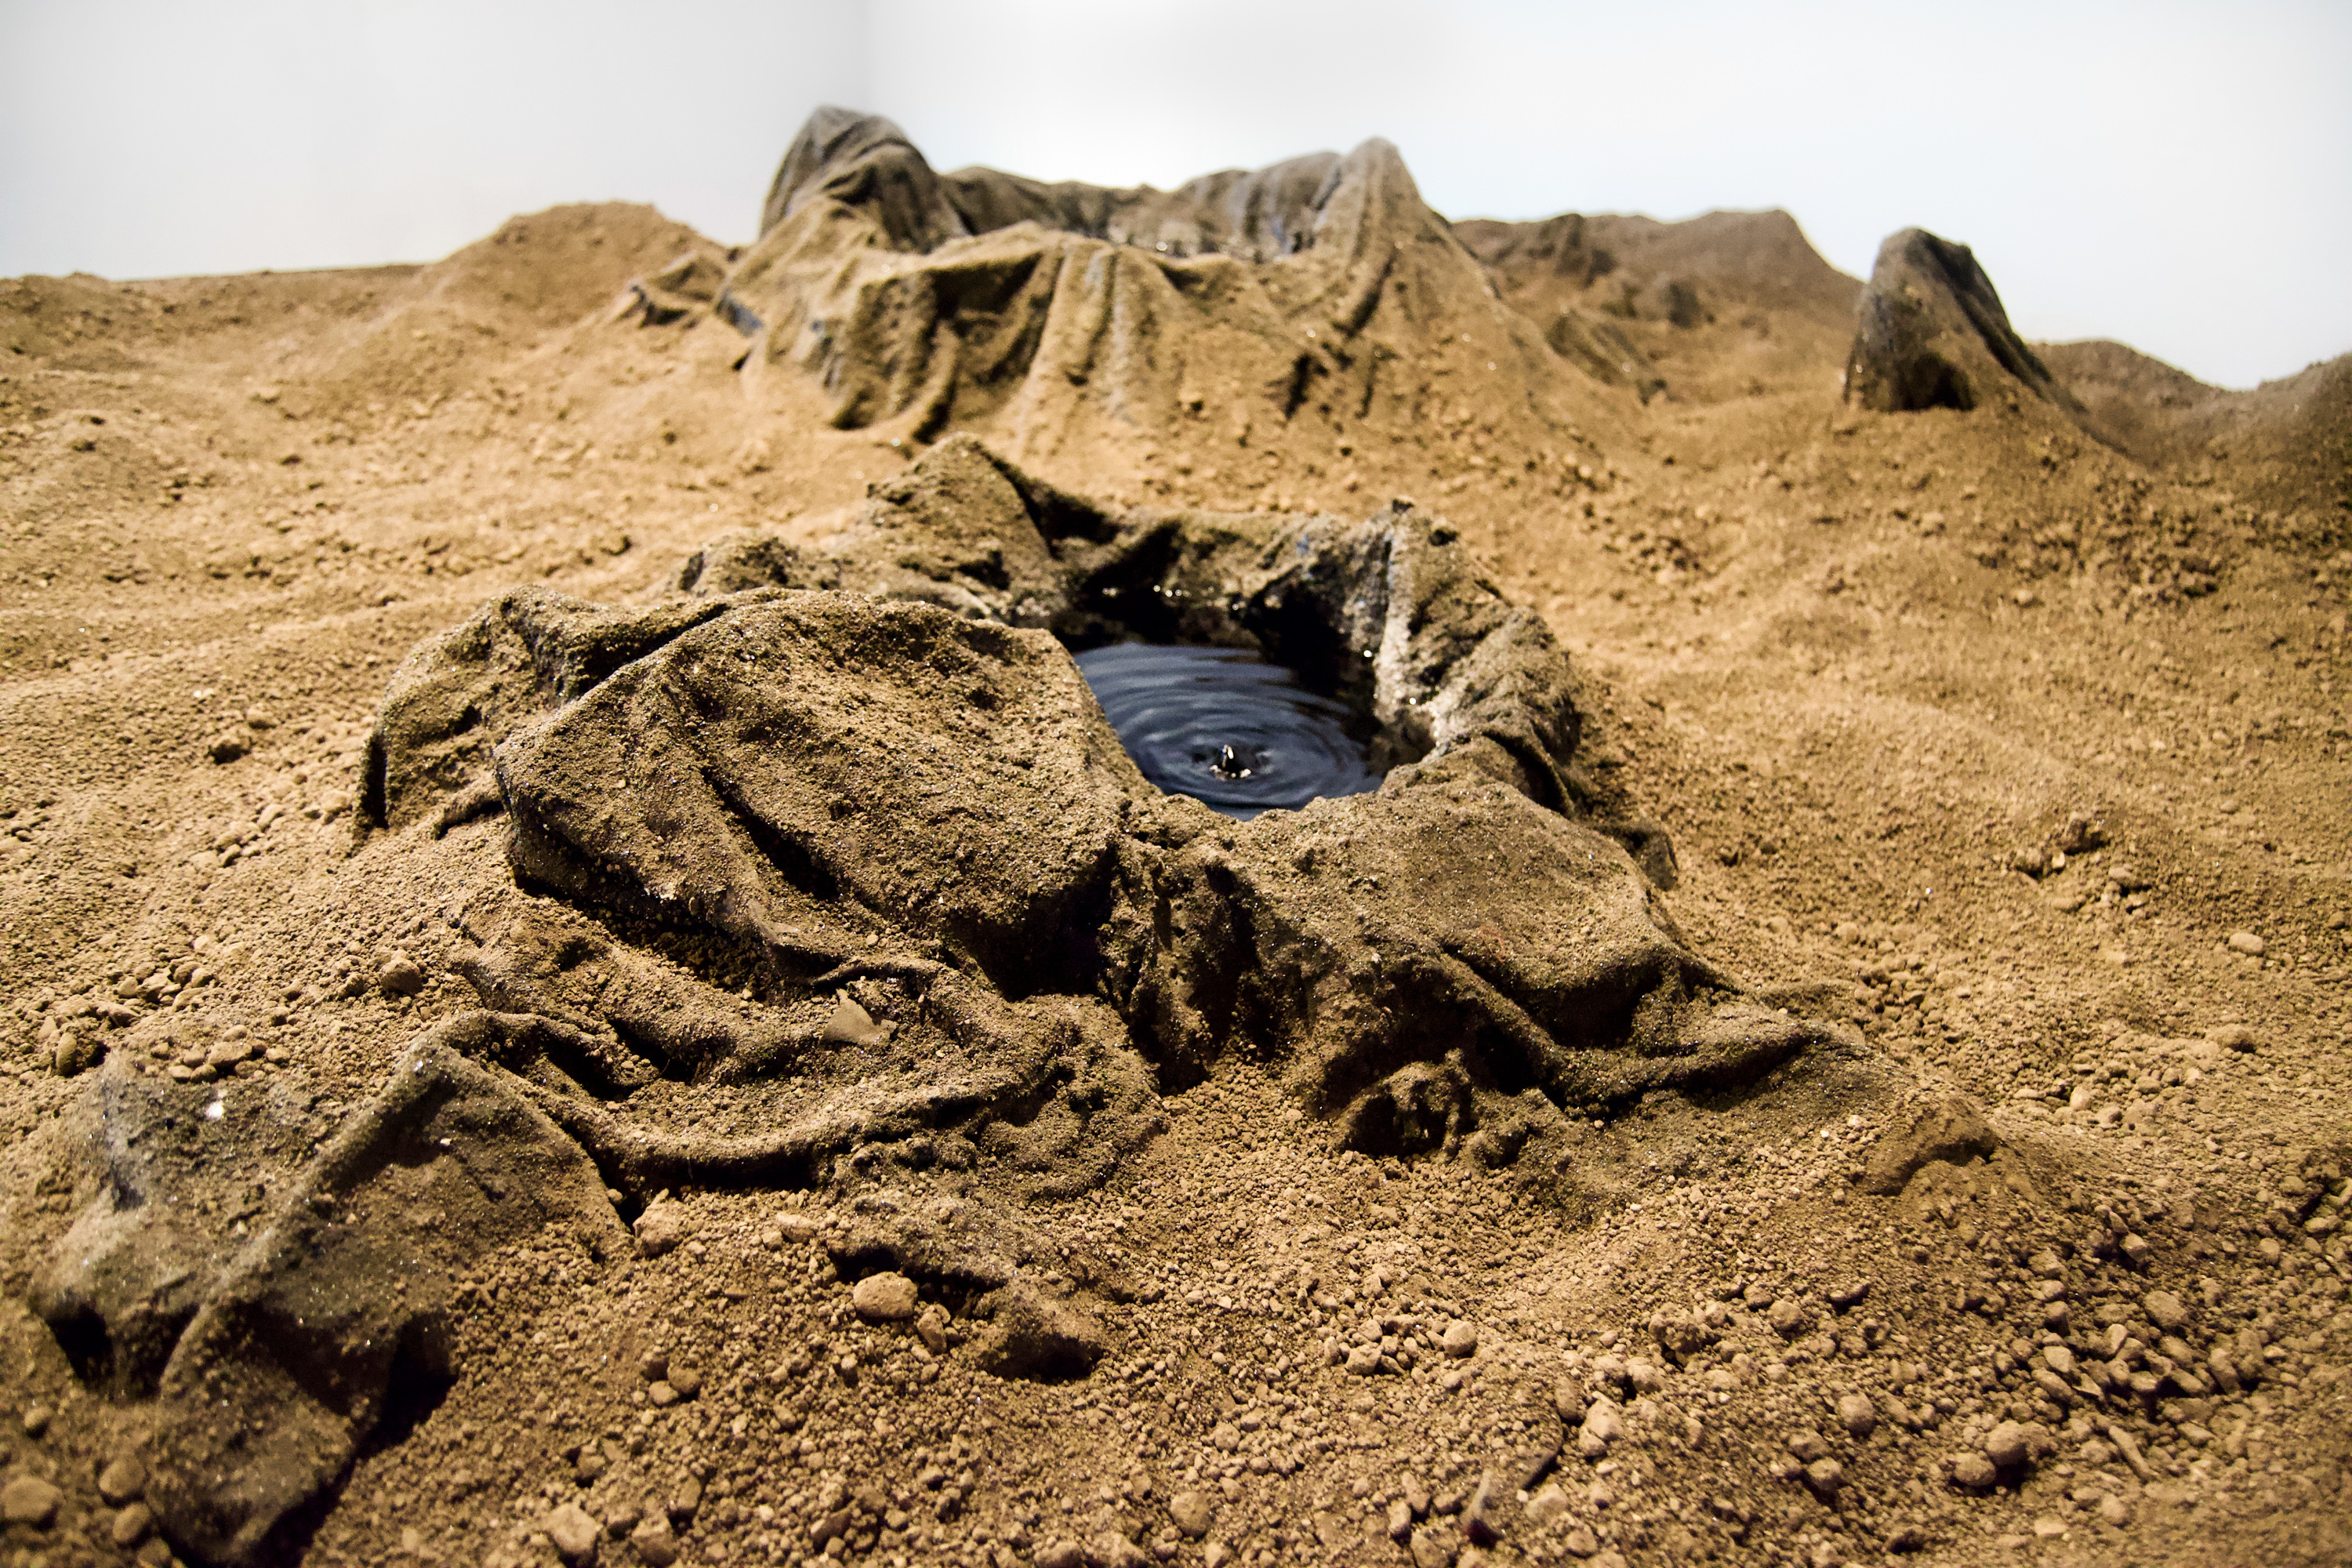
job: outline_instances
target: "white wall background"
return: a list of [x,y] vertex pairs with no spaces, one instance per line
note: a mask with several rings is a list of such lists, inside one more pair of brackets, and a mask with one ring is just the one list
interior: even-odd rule
[[2335,0],[2230,5],[1790,0],[1783,4],[1536,5],[1528,0],[676,0],[668,5],[563,0],[0,0],[0,275],[79,270],[125,277],[344,265],[446,255],[515,212],[575,200],[645,200],[723,240],[748,239],[773,163],[808,109],[827,100],[893,115],[942,168],[981,162],[1042,177],[1159,184],[1383,134],[1400,145],[1433,205],[1456,217],[1627,210],[1678,218],[1716,207],[1786,206],[1834,264],[1863,276],[1885,234],[1914,222],[1974,245],[2026,335],[2119,338],[2219,384],[2242,386],[2352,349],[2352,6]]

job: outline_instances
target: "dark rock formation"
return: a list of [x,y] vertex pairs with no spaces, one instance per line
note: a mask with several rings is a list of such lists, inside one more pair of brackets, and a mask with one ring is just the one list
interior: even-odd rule
[[[1318,416],[1412,426],[1436,389],[1425,374],[1438,362],[1483,375],[1495,364],[1519,388],[1503,416],[1527,441],[1556,441],[1590,384],[1564,368],[1529,322],[1496,305],[1484,270],[1423,201],[1396,149],[1383,142],[1198,178],[1172,192],[1048,184],[982,168],[940,174],[889,121],[824,108],[814,115],[788,150],[763,209],[761,238],[730,265],[707,308],[755,339],[747,363],[752,385],[775,376],[823,397],[825,416],[837,428],[883,427],[912,440],[1001,423],[1020,429],[1025,450],[1056,447],[1108,423],[1126,432]],[[662,325],[690,310],[691,268],[672,282],[646,281],[631,298],[642,321]],[[1576,362],[1614,382],[1622,353],[1613,349]]]
[[974,231],[950,201],[940,179],[894,121],[824,105],[814,112],[786,152],[763,205],[759,231],[764,236],[816,202],[864,212],[890,249],[909,252],[927,252],[951,238],[967,237]]
[[1969,248],[1918,229],[1906,229],[1883,243],[1868,286],[1857,305],[1857,327],[1846,370],[1845,397],[1874,411],[1901,412],[1942,407],[1964,410],[2020,389],[2083,422],[2085,413],[2011,327],[1993,286]]

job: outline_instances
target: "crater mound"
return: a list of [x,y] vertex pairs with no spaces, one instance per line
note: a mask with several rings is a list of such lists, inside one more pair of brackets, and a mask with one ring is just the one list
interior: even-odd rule
[[[713,542],[650,601],[624,606],[513,590],[419,648],[393,676],[370,748],[363,811],[394,855],[427,855],[444,835],[498,836],[444,893],[478,1007],[425,1029],[242,1249],[217,1262],[155,1217],[154,1193],[207,1179],[159,1134],[173,1113],[106,1068],[94,1200],[37,1282],[37,1304],[96,1375],[152,1399],[152,1504],[173,1535],[223,1563],[255,1562],[342,1472],[409,1384],[446,1376],[457,1279],[484,1251],[546,1235],[609,1254],[633,1217],[641,1247],[658,1246],[669,1191],[828,1189],[862,1215],[836,1250],[856,1273],[899,1272],[1001,1314],[1006,1335],[1050,1308],[1055,1353],[989,1352],[1003,1375],[1081,1375],[1101,1347],[1082,1307],[1026,1295],[1019,1200],[1087,1191],[1164,1125],[1159,1101],[1235,1058],[1266,1068],[1337,1145],[1381,1157],[1466,1158],[1552,1182],[1571,1169],[1577,1126],[1657,1091],[1733,1092],[1833,1034],[1761,1004],[1692,950],[1659,899],[1673,862],[1663,834],[1583,778],[1567,660],[1538,620],[1502,598],[1445,522],[1402,501],[1360,519],[1125,511],[1066,496],[967,439],[946,443],[809,546],[751,531]],[[1150,785],[1128,757],[1070,651],[1129,640],[1249,649],[1362,716],[1389,767],[1379,789],[1235,821]],[[938,1215],[856,1198],[982,1168],[1004,1198]]]

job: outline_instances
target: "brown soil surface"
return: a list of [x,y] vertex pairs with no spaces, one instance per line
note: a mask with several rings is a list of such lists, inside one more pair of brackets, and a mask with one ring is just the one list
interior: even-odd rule
[[[369,828],[359,809],[378,703],[409,650],[520,585],[612,605],[656,605],[707,541],[754,529],[818,550],[855,506],[956,432],[1102,504],[1375,516],[1406,495],[1460,535],[1507,598],[1538,612],[1578,669],[1581,769],[1672,834],[1680,881],[1652,898],[1695,950],[1828,1040],[1755,1080],[1597,1103],[1522,1158],[1507,1139],[1395,1156],[1349,1149],[1283,1061],[1234,1050],[1152,1083],[1159,1127],[1077,1183],[1031,1182],[1016,1150],[887,1179],[833,1172],[618,1195],[563,1235],[480,1230],[451,1275],[431,1354],[404,1347],[381,1409],[326,1387],[285,1394],[359,1451],[252,1559],[325,1563],[2302,1563],[2352,1558],[2347,1065],[2352,1063],[2352,361],[2232,395],[2108,343],[2040,350],[2080,415],[2024,392],[1885,415],[1841,400],[1859,284],[1823,264],[1780,214],[1445,226],[1380,144],[1265,182],[1266,212],[1313,210],[1320,243],[1252,251],[1213,221],[1234,188],[1090,195],[967,173],[922,211],[980,231],[887,247],[854,205],[795,210],[738,257],[637,206],[551,209],[431,266],[119,284],[87,277],[0,281],[0,1345],[7,1563],[200,1561],[185,1521],[228,1502],[150,1450],[159,1410],[124,1338],[77,1341],[33,1308],[90,1204],[108,1097],[150,1096],[175,1172],[141,1201],[221,1258],[287,1229],[282,1193],[395,1215],[448,1254],[467,1217],[332,1162],[413,1042],[484,1005],[462,891],[509,879],[500,814]],[[984,1309],[908,1264],[929,1311],[909,1322],[857,1227],[914,1214],[982,1214],[1016,1280]],[[683,1111],[667,1079],[635,1091],[650,1118],[757,1122],[731,1087]],[[551,1208],[576,1201],[560,1140],[536,1156]],[[825,1037],[865,1048],[872,1021],[835,1013]],[[381,1299],[428,1284],[383,1253]]]

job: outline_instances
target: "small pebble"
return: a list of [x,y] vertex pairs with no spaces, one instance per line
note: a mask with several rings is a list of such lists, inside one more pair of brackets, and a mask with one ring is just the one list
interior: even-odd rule
[[1997,1468],[2012,1469],[2024,1466],[2031,1455],[2031,1434],[2022,1424],[2013,1421],[2005,1421],[1997,1425],[1984,1440],[1983,1448],[1986,1457]]
[[890,1033],[877,1022],[864,1007],[852,998],[845,995],[838,1000],[835,1010],[821,1032],[821,1037],[826,1042],[868,1047],[887,1043]]
[[1457,1320],[1448,1324],[1441,1337],[1441,1348],[1447,1356],[1457,1359],[1466,1358],[1474,1355],[1478,1348],[1479,1339],[1476,1328],[1469,1322]]
[[1873,1401],[1859,1393],[1844,1394],[1836,1403],[1836,1413],[1851,1436],[1859,1441],[1868,1438],[1875,1429],[1878,1422],[1878,1415]]
[[147,1480],[143,1462],[135,1452],[125,1451],[117,1455],[100,1472],[97,1483],[100,1496],[109,1506],[121,1507],[141,1497]]
[[1995,1484],[1997,1475],[1992,1463],[1980,1453],[1963,1453],[1956,1458],[1952,1466],[1952,1479],[1957,1484],[1974,1489],[1986,1489]]
[[1213,1524],[1214,1505],[1208,1494],[1197,1489],[1187,1489],[1177,1493],[1169,1501],[1169,1512],[1172,1522],[1187,1537],[1197,1540],[1205,1536]]
[[903,1274],[886,1272],[868,1276],[856,1283],[852,1291],[852,1307],[859,1317],[869,1322],[899,1322],[914,1319],[919,1305],[914,1282]]
[[2168,1333],[2178,1333],[2189,1321],[2186,1306],[2179,1296],[2168,1290],[2158,1289],[2147,1292],[2142,1299],[2142,1305],[2150,1319],[2159,1329]]
[[2267,943],[2261,936],[2249,931],[2241,931],[2231,933],[2227,940],[2227,943],[2231,950],[2244,955],[2259,957],[2266,952]]
[[541,1525],[566,1563],[576,1565],[592,1561],[600,1531],[598,1522],[575,1502],[565,1502],[551,1510],[543,1518]]
[[426,978],[423,969],[405,952],[395,952],[383,963],[377,975],[377,985],[387,995],[414,996],[424,989]]
[[1582,1435],[1605,1446],[1621,1440],[1624,1434],[1619,1407],[1606,1396],[1595,1398],[1586,1410],[1581,1426]]
[[19,1475],[0,1487],[0,1521],[14,1525],[25,1525],[36,1529],[46,1529],[54,1520],[60,1498],[59,1489],[47,1480],[35,1476]]
[[1801,1304],[1793,1298],[1784,1297],[1773,1302],[1767,1314],[1768,1321],[1772,1329],[1785,1339],[1794,1339],[1803,1331],[1807,1317]]
[[679,1552],[670,1521],[665,1513],[655,1512],[643,1519],[629,1534],[629,1539],[641,1559],[652,1568],[668,1568],[678,1559]]
[[1136,1544],[1118,1530],[1109,1530],[1096,1535],[1086,1549],[1086,1561],[1089,1568],[1148,1568],[1152,1560],[1145,1555]]
[[109,1526],[110,1538],[117,1547],[126,1550],[134,1548],[146,1539],[152,1527],[152,1512],[144,1501],[133,1501],[121,1508],[114,1516]]
[[1793,1433],[1786,1440],[1785,1445],[1789,1452],[1801,1463],[1808,1463],[1826,1456],[1828,1452],[1827,1443],[1818,1432],[1808,1429]]
[[1506,1482],[1489,1470],[1485,1474],[1462,1515],[1464,1534],[1475,1544],[1483,1546],[1496,1544],[1503,1533],[1503,1509],[1510,1494]]
[[240,1066],[258,1053],[256,1044],[249,1039],[222,1039],[205,1052],[203,1064],[219,1071]]
[[2044,1368],[2035,1370],[2032,1375],[2036,1386],[2043,1397],[2062,1409],[2071,1409],[2078,1398],[2076,1391],[2054,1373]]
[[26,1436],[37,1439],[45,1434],[55,1414],[50,1407],[42,1404],[35,1404],[25,1410],[22,1416],[22,1427]]
[[642,1255],[648,1258],[659,1258],[677,1248],[693,1233],[685,1205],[673,1202],[656,1202],[639,1215],[633,1227]]

